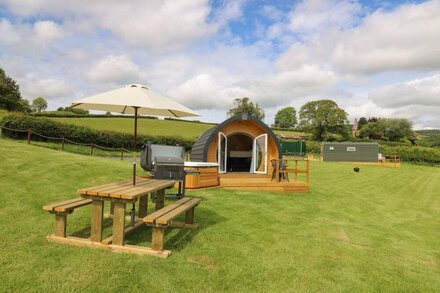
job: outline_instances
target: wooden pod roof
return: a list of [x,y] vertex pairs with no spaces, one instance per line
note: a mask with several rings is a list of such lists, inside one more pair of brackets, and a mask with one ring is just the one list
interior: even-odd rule
[[[256,124],[265,130],[269,137],[271,139],[275,142],[277,149],[281,159],[281,148],[278,139],[273,131],[264,123],[260,120],[254,117],[245,115],[236,115],[226,120],[220,124],[208,130],[198,137],[191,150],[191,161],[198,162],[208,162],[208,150],[209,146],[212,141],[225,126],[232,122],[237,121],[250,121]],[[243,132],[243,131],[237,128],[237,132]]]

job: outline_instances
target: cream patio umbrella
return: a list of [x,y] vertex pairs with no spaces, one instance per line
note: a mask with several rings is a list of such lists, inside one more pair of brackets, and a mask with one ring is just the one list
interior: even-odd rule
[[199,116],[199,114],[169,98],[158,93],[145,86],[138,84],[132,84],[125,87],[91,96],[72,102],[72,107],[76,108],[92,110],[99,110],[112,112],[116,112],[124,114],[134,114],[134,138],[133,173],[133,185],[136,185],[136,156],[137,134],[137,121],[138,115],[169,116],[174,117]]

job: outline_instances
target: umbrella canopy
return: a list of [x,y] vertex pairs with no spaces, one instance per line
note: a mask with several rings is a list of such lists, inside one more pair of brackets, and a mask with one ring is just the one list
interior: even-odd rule
[[138,114],[141,115],[166,116],[176,117],[199,116],[199,114],[169,98],[158,93],[145,86],[138,84],[132,84],[125,87],[105,92],[74,101],[72,107],[91,110],[99,110],[112,112],[116,112],[124,114],[135,114],[135,108],[138,108]]
[[199,116],[199,114],[169,98],[162,95],[152,90],[145,86],[138,84],[132,84],[125,87],[91,96],[72,102],[72,107],[91,110],[99,110],[112,112],[116,112],[124,114],[134,114],[135,118],[134,129],[133,179],[133,185],[136,185],[136,156],[137,134],[137,115],[170,116],[174,117]]

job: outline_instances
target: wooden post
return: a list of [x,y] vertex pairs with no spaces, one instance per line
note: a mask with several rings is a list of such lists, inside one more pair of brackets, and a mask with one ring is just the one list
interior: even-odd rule
[[144,196],[139,197],[139,207],[138,216],[139,218],[143,218],[147,215],[148,203],[148,195],[144,195]]
[[152,250],[159,251],[163,251],[164,241],[164,231],[165,229],[161,227],[152,227]]
[[94,144],[92,143],[91,145],[90,156],[93,156],[94,150]]
[[30,144],[31,140],[31,138],[32,130],[30,129],[28,129],[28,144]]
[[62,237],[66,237],[66,214],[57,214],[59,213],[55,214],[55,236]]
[[306,182],[309,183],[309,160],[306,160]]
[[133,185],[136,185],[136,161],[137,143],[137,129],[138,111],[139,107],[133,107],[135,112],[134,135],[133,154]]
[[91,241],[94,242],[102,242],[103,214],[104,201],[100,200],[93,200],[92,203],[92,209],[91,230]]
[[123,160],[124,156],[124,148],[121,148],[121,160]]
[[155,209],[156,211],[164,207],[164,204],[165,190],[163,189],[156,192],[156,204]]
[[61,150],[64,150],[65,140],[64,136],[62,136],[62,139]]
[[115,245],[119,245],[123,246],[124,244],[124,237],[125,221],[125,217],[126,203],[124,202],[114,202],[114,206],[113,227],[113,242],[111,242]]
[[297,181],[298,171],[298,160],[295,159],[295,181]]

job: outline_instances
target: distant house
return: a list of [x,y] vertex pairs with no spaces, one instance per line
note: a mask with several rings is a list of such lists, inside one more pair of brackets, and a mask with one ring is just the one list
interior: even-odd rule
[[358,130],[358,121],[356,117],[352,127],[352,136],[355,137],[357,136]]

